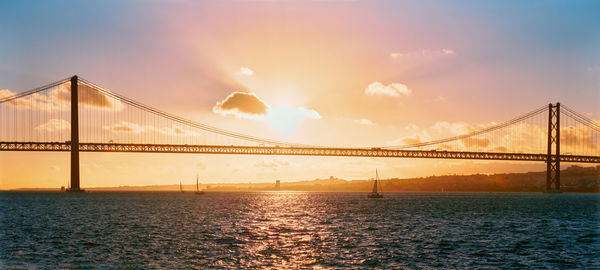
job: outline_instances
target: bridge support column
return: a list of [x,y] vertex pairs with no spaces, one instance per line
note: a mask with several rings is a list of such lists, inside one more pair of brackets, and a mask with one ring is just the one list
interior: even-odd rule
[[[546,183],[546,187],[545,192],[550,193],[560,193],[560,123],[560,103],[556,103],[556,105],[549,104],[548,136],[547,155],[546,164],[547,162]],[[553,145],[554,145],[555,153],[553,156],[552,151]]]
[[70,172],[70,187],[66,192],[84,192],[84,190],[80,188],[80,174],[79,151],[79,139],[78,116],[78,77],[74,75],[71,79],[71,143]]

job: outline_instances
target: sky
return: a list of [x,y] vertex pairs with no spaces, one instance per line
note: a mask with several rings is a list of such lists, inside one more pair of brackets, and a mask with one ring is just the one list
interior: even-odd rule
[[[388,145],[416,134],[436,134],[431,139],[455,136],[457,127],[486,125],[507,120],[549,103],[559,101],[594,119],[600,116],[600,1],[318,1],[187,1],[183,0],[147,1],[8,1],[0,2],[0,88],[14,93],[23,91],[77,74],[113,91],[154,107],[200,122],[244,134],[298,143],[341,146]],[[411,177],[446,174],[512,172],[544,169],[544,164],[509,162],[273,156],[224,156],[173,154],[134,154],[82,153],[82,187],[192,183],[198,173],[203,182],[236,182],[287,181],[334,176],[349,179],[372,178],[376,167],[384,177]],[[4,153],[0,154],[0,189],[24,187],[58,187],[68,182],[69,156],[65,153]]]

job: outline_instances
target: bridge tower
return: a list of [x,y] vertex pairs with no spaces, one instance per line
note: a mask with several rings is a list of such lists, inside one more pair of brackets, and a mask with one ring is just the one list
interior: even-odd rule
[[84,190],[80,188],[80,175],[79,152],[79,138],[78,115],[78,77],[74,75],[71,79],[71,138],[70,145],[71,143],[70,170],[70,188],[66,191],[71,192],[84,192]]
[[[547,156],[546,162],[547,164],[546,181],[546,188],[545,192],[550,193],[560,193],[560,123],[560,103],[555,103],[557,105],[549,104],[548,135]],[[554,146],[555,154],[551,154]]]

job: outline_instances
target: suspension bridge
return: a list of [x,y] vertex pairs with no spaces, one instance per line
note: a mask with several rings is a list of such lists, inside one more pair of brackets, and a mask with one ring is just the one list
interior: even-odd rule
[[270,155],[341,156],[399,158],[457,159],[504,160],[514,161],[545,162],[547,167],[545,192],[560,192],[560,162],[600,164],[600,121],[592,119],[560,103],[546,105],[502,123],[479,127],[462,135],[441,139],[394,146],[336,147],[293,143],[257,137],[222,129],[178,116],[141,103],[74,75],[73,77],[20,93],[0,89],[0,151],[55,151],[70,152],[70,192],[82,191],[80,184],[79,152],[193,153],[206,154]]

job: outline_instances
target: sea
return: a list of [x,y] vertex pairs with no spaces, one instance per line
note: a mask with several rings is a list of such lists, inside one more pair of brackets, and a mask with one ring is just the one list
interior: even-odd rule
[[282,269],[348,269],[368,269],[529,268],[562,269],[600,268],[600,194],[488,193],[386,193],[382,199],[368,199],[365,193],[311,193],[282,191],[249,193],[208,193],[199,196],[193,193],[129,192],[91,192],[80,194],[45,192],[0,192],[0,268],[33,268],[236,269],[261,268]]

